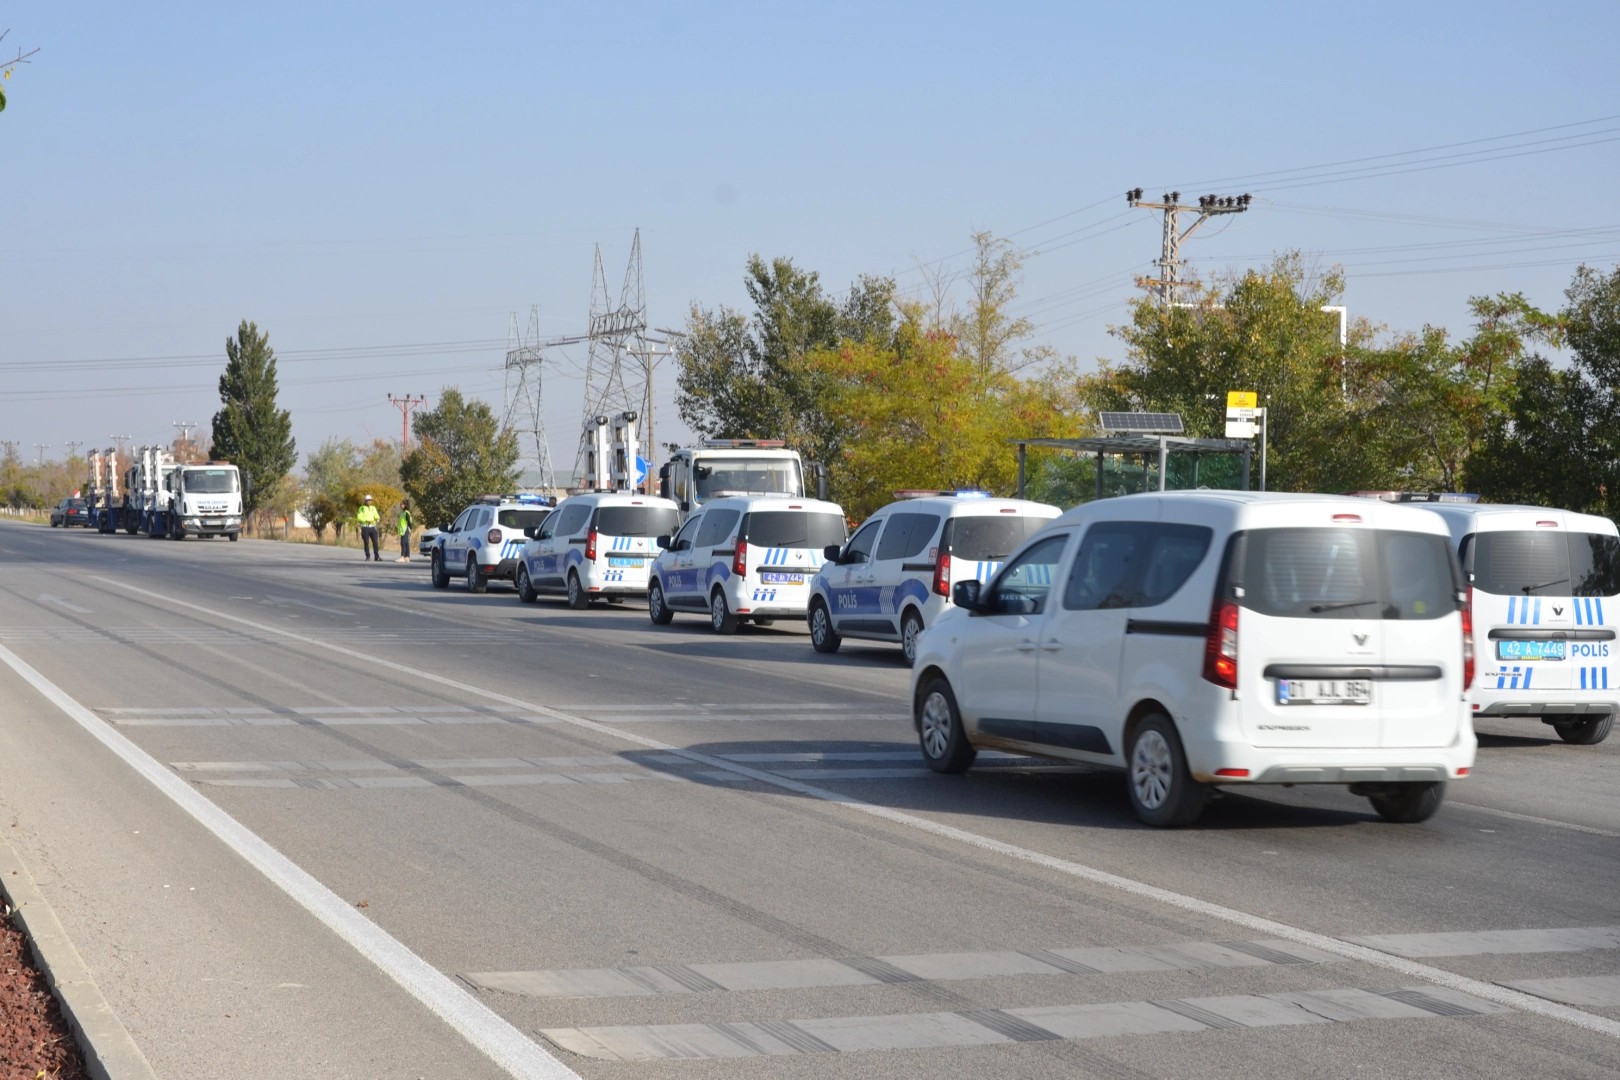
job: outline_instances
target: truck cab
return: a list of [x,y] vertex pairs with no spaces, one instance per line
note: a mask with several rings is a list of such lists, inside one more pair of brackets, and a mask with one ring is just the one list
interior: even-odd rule
[[[805,465],[797,451],[787,448],[782,440],[733,439],[706,439],[698,446],[675,451],[659,472],[659,494],[676,502],[683,521],[700,510],[708,500],[728,496],[775,494],[802,497],[806,495]],[[819,465],[812,463],[808,469],[815,475],[818,496],[825,499],[825,480]]]

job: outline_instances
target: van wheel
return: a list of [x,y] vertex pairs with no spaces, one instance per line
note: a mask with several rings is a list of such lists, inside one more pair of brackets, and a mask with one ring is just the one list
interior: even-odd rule
[[488,580],[482,575],[475,555],[469,555],[467,564],[466,583],[468,591],[474,593],[486,593],[488,588]]
[[534,603],[538,599],[538,595],[534,588],[525,564],[520,563],[517,569],[515,583],[519,599],[524,603]]
[[1192,824],[1200,815],[1209,797],[1209,786],[1193,780],[1187,768],[1184,752],[1173,722],[1166,716],[1156,713],[1146,717],[1134,731],[1127,757],[1129,797],[1135,814],[1143,823],[1158,827],[1178,827]]
[[1602,742],[1610,733],[1613,722],[1613,713],[1597,718],[1574,722],[1560,722],[1553,725],[1560,738],[1567,743],[1577,745],[1592,745]]
[[932,771],[949,774],[958,774],[967,770],[976,759],[976,751],[967,738],[953,693],[945,677],[935,677],[926,686],[915,707],[920,746],[926,762]]
[[576,572],[570,571],[566,585],[566,598],[567,606],[573,610],[584,610],[589,604],[589,597],[583,588]]
[[656,625],[667,625],[672,621],[673,613],[667,606],[661,584],[655,579],[650,585],[648,597],[648,610],[651,621]]
[[811,604],[808,620],[811,643],[818,653],[829,654],[837,652],[841,644],[841,636],[834,631],[826,604],[818,599]]
[[721,590],[716,589],[711,598],[711,627],[717,633],[727,635],[736,633],[739,625],[739,618],[729,610],[724,594]]
[[435,551],[431,557],[431,582],[433,587],[439,589],[447,588],[449,584],[449,578],[441,552]]
[[914,611],[910,611],[902,618],[901,627],[901,635],[902,653],[908,666],[913,666],[916,660],[918,639],[924,628],[921,617]]
[[1423,782],[1399,782],[1386,785],[1378,793],[1369,795],[1369,800],[1376,813],[1386,821],[1398,823],[1416,823],[1424,821],[1433,816],[1443,801],[1446,783],[1437,781]]

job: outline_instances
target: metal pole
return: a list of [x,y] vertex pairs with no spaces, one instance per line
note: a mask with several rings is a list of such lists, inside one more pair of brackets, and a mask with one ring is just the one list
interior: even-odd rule
[[1025,477],[1027,446],[1024,442],[1018,442],[1017,467],[1017,497],[1021,499],[1025,497]]
[[1158,457],[1159,477],[1158,490],[1162,492],[1166,490],[1167,480],[1166,474],[1167,470],[1168,444],[1166,435],[1159,435],[1159,453]]
[[1267,452],[1269,425],[1269,412],[1267,408],[1261,406],[1258,410],[1261,420],[1261,448],[1260,481],[1259,491],[1267,491]]

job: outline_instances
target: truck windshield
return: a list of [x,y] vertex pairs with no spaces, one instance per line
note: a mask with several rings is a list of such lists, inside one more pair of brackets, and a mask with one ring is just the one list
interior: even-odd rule
[[184,471],[184,484],[187,491],[196,494],[223,494],[236,492],[238,488],[238,472],[233,469],[211,468],[189,468]]
[[798,463],[794,460],[747,458],[733,458],[699,460],[695,465],[696,491],[699,502],[724,493],[772,493],[804,495],[803,484]]

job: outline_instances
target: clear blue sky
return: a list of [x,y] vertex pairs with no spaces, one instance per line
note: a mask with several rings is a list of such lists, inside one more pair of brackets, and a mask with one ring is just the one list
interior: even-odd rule
[[[1620,22],[1614,0],[1560,3],[846,4],[117,4],[30,1],[0,5],[4,55],[40,49],[11,79],[0,123],[0,206],[7,239],[0,257],[0,438],[60,461],[69,442],[169,441],[177,420],[209,425],[227,338],[245,317],[269,332],[301,457],[331,437],[399,437],[400,413],[386,397],[459,387],[501,409],[508,321],[538,303],[545,335],[579,334],[586,325],[596,244],[615,298],[639,226],[652,324],[679,328],[691,304],[743,306],[742,271],[749,253],[789,257],[841,294],[859,274],[894,274],[907,291],[923,287],[922,264],[960,272],[971,232],[986,229],[1030,247],[1019,310],[1037,323],[1035,338],[1091,364],[1122,355],[1108,332],[1160,249],[1160,217],[1125,207],[1124,190],[1253,193],[1251,211],[1207,223],[1182,251],[1201,274],[1261,265],[1286,248],[1347,270],[1349,311],[1400,332],[1435,324],[1466,334],[1468,296],[1514,290],[1555,309],[1577,265],[1620,263],[1620,224],[1612,201],[1620,160],[1620,105],[1612,53]],[[583,399],[584,346],[557,351],[545,385],[552,456],[561,469],[572,463]],[[659,442],[677,437],[670,362],[658,370]]]

